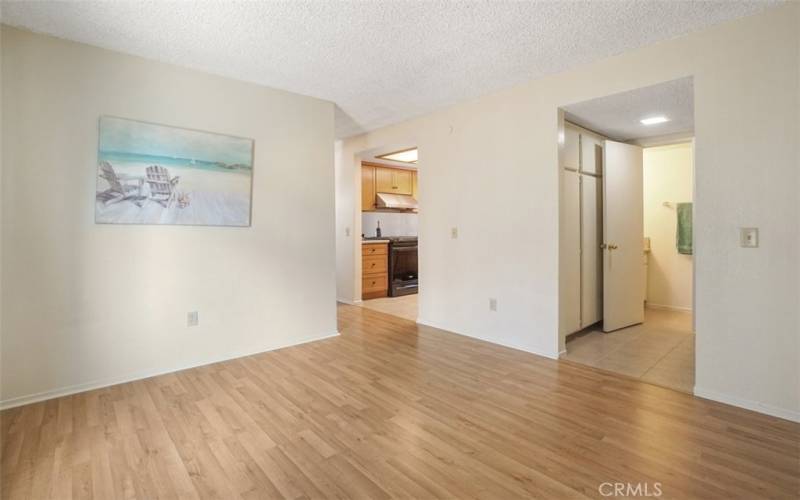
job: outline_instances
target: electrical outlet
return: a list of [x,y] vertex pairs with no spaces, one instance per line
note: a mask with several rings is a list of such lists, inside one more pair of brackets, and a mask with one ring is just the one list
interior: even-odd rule
[[495,298],[489,298],[489,310],[492,311],[497,311],[497,299]]
[[458,228],[456,227],[452,227],[451,230],[451,238],[453,239],[457,239],[458,237]]
[[199,323],[199,315],[197,311],[192,311],[187,314],[187,326],[197,326]]
[[758,228],[740,228],[740,246],[744,248],[757,248],[759,245],[759,239]]
[[351,228],[350,227],[346,227],[345,230],[345,236],[349,237],[351,232]]

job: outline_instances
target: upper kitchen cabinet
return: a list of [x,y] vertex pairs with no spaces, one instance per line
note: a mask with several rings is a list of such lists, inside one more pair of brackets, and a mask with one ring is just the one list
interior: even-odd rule
[[375,167],[366,165],[362,165],[361,188],[361,201],[362,211],[371,211],[376,209],[376,196],[375,173]]
[[409,170],[381,167],[375,167],[375,188],[377,193],[385,193],[409,195],[413,195],[413,171]]

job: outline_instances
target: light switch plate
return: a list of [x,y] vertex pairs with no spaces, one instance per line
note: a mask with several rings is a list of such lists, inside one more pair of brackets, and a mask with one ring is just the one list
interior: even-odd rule
[[757,248],[759,245],[759,239],[758,228],[748,228],[744,227],[740,229],[740,246],[744,248]]
[[187,314],[187,326],[197,326],[199,323],[199,315],[197,311],[192,311]]
[[451,230],[451,238],[453,239],[457,239],[458,237],[458,228],[456,227],[452,227]]

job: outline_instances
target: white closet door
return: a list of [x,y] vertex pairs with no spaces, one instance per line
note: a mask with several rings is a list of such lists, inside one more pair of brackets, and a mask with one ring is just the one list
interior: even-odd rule
[[582,296],[581,305],[582,309],[581,318],[581,327],[583,328],[602,320],[602,296],[603,292],[602,271],[602,251],[600,247],[602,243],[602,183],[601,179],[587,175],[581,175],[582,186],[581,193],[582,198],[581,209],[582,215],[581,254],[582,264],[581,269],[582,279],[581,292]]
[[580,169],[580,134],[578,130],[569,124],[565,124],[565,139],[563,153],[561,157],[561,167],[576,170]]
[[597,175],[602,175],[602,140],[586,133],[581,133],[581,172]]
[[565,260],[562,267],[564,275],[561,283],[563,287],[560,294],[563,303],[561,309],[562,316],[561,320],[565,335],[581,330],[581,299],[580,295],[581,283],[580,240],[581,239],[580,220],[579,173],[562,169],[563,180],[562,185],[562,201],[563,219],[561,243],[563,247],[560,252],[561,258]]
[[604,145],[603,206],[604,250],[603,279],[604,286],[603,301],[603,331],[611,331],[643,322],[644,316],[643,290],[641,286],[644,270],[643,262],[643,156],[641,147],[606,140]]

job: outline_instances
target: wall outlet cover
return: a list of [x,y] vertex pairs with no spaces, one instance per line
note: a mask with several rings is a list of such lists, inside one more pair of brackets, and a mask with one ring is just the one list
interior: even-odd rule
[[199,323],[199,315],[197,311],[192,311],[187,314],[187,326],[197,326]]
[[495,298],[490,298],[489,301],[489,307],[490,311],[497,311],[497,299]]
[[456,227],[452,227],[451,230],[451,238],[453,239],[457,239],[458,237],[458,228]]
[[757,248],[759,245],[759,233],[758,228],[748,227],[741,227],[740,230],[740,246],[744,248]]

